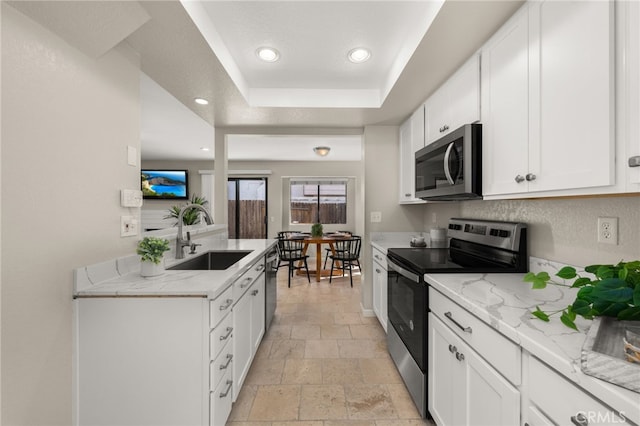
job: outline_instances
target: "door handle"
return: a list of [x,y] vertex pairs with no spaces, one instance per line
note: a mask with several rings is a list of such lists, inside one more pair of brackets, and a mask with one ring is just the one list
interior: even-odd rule
[[455,182],[452,177],[448,165],[451,152],[454,147],[455,142],[453,142],[449,144],[445,153],[444,160],[444,169],[447,180],[451,185],[455,185]]

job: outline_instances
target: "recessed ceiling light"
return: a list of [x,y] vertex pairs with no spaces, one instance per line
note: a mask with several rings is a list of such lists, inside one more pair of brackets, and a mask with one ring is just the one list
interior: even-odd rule
[[207,147],[201,147],[200,150],[205,151],[209,151],[211,150]]
[[274,62],[278,60],[280,55],[279,54],[279,53],[276,49],[268,47],[262,47],[258,49],[257,48],[256,54],[260,59],[266,62]]
[[200,105],[208,105],[208,100],[201,98],[196,98],[195,97],[194,102]]
[[351,62],[356,63],[361,63],[366,61],[371,57],[371,53],[368,49],[360,47],[359,48],[355,48],[349,51],[348,56],[348,58]]

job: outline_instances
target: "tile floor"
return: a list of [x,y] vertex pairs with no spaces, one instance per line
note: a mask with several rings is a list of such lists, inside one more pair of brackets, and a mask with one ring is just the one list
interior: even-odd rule
[[240,394],[232,410],[227,426],[338,426],[431,426],[435,424],[421,419],[386,349],[385,333],[375,317],[362,317],[360,305],[360,275],[354,275],[354,288],[350,287],[348,277],[334,279],[332,284],[326,279],[308,284],[306,277],[293,277],[291,287],[287,289],[287,268],[282,266],[278,274],[278,302],[274,320],[257,353]]

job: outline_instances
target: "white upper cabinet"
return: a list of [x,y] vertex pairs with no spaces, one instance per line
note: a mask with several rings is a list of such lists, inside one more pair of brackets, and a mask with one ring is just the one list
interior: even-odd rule
[[480,120],[480,63],[479,56],[474,54],[471,58],[436,91],[425,103],[425,145],[430,143],[465,124],[473,123]]
[[623,13],[620,24],[625,30],[622,37],[628,52],[624,66],[624,75],[630,76],[626,79],[627,88],[621,93],[620,100],[623,104],[623,110],[627,111],[625,124],[627,124],[620,133],[626,136],[627,141],[625,154],[621,156],[626,176],[626,191],[631,192],[640,192],[640,166],[635,165],[640,161],[640,2],[625,2],[617,7]]
[[399,135],[399,204],[410,204],[425,203],[425,201],[415,197],[415,152],[424,146],[424,105],[421,105],[412,115],[411,117],[400,126]]
[[560,195],[571,195],[571,190],[609,186],[615,184],[614,11],[613,1],[577,2],[547,0],[527,3],[495,34],[482,50],[483,192],[485,196],[564,190]]

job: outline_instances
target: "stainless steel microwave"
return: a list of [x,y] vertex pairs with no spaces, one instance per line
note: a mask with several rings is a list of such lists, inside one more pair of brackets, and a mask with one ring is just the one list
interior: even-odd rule
[[416,197],[428,200],[458,200],[482,198],[482,124],[467,124],[419,150],[415,154],[415,185]]

